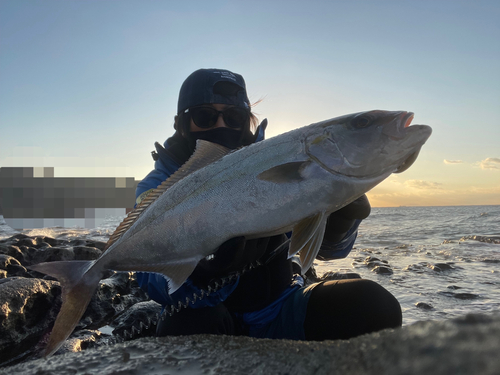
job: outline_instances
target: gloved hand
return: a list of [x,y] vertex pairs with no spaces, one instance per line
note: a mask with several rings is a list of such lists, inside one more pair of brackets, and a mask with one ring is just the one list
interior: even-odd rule
[[203,287],[207,285],[212,279],[226,276],[233,272],[241,271],[245,266],[259,259],[265,252],[269,241],[269,237],[247,240],[243,237],[237,237],[227,241],[220,246],[214,254],[213,258],[209,259],[204,258],[200,261],[190,277],[190,278],[196,286]]
[[362,220],[369,216],[371,209],[367,196],[365,194],[341,209],[331,214],[328,219],[324,237],[325,240],[331,243],[335,243],[341,241],[345,236],[349,230],[354,224],[356,220]]

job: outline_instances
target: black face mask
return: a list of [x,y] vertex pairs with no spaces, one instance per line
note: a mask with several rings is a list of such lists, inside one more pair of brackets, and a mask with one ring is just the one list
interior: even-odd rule
[[189,140],[190,146],[194,150],[196,144],[196,140],[200,139],[208,141],[219,144],[230,149],[235,149],[243,145],[242,140],[242,131],[224,127],[217,128],[211,129],[210,130],[194,132],[190,132],[189,136]]

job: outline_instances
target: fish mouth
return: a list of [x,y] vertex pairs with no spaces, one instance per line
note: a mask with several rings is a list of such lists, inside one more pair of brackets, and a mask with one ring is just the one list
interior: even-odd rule
[[[417,125],[411,126],[411,123],[414,118],[414,112],[406,112],[401,114],[399,131],[406,136],[407,131],[411,128],[416,130],[425,126],[421,125]],[[398,166],[396,170],[392,173],[401,173],[405,171],[411,167],[416,160],[418,156],[422,146],[424,142],[404,160],[404,162]]]
[[407,132],[411,126],[410,126],[412,121],[414,117],[414,112],[401,111],[399,112],[394,112],[394,116],[392,121],[388,122],[384,128],[383,133],[387,136],[394,141],[399,141],[407,136]]
[[407,112],[406,115],[403,116],[402,121],[401,123],[404,124],[403,128],[407,128],[410,126],[412,121],[414,117],[414,113],[412,112]]

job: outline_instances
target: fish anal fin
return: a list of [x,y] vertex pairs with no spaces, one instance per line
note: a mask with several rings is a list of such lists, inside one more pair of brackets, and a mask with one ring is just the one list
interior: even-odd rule
[[[324,211],[302,220],[293,228],[292,233],[291,241],[288,254],[290,257],[296,254],[304,248],[317,232],[319,227],[324,223],[326,226],[325,215]],[[324,227],[323,232],[324,234]]]
[[312,162],[309,161],[299,161],[295,162],[291,162],[278,165],[267,170],[261,173],[257,177],[258,179],[279,184],[284,183],[299,182],[303,180],[304,178],[302,174],[303,170]]
[[[161,274],[166,277],[169,281],[169,294],[174,293],[186,280],[192,273],[196,267],[200,259],[187,259],[180,262],[165,264],[143,265],[138,265],[134,267],[135,271],[149,272]],[[124,269],[130,269],[130,267],[124,266]],[[120,270],[119,267],[114,267],[115,270]]]

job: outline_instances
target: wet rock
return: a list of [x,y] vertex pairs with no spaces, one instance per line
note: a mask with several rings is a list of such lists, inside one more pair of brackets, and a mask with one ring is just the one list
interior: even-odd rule
[[407,249],[412,247],[412,245],[410,244],[404,244],[397,246],[394,248],[399,249]]
[[106,243],[95,241],[90,241],[81,239],[71,240],[60,240],[45,236],[41,236],[29,237],[22,234],[18,234],[7,239],[0,241],[0,254],[9,255],[16,259],[24,266],[45,262],[67,260],[93,260],[98,258],[102,253]]
[[63,243],[64,243],[64,241],[55,239],[50,237],[44,236],[42,238],[41,236],[41,241],[43,244],[47,244],[51,246],[57,246]]
[[102,251],[103,251],[106,244],[106,243],[98,241],[94,241],[82,239],[73,239],[75,240],[68,241],[65,246],[76,247],[80,246],[87,247],[94,247]]
[[455,292],[454,297],[459,299],[468,300],[480,298],[480,296],[476,294],[472,293],[456,293]]
[[[50,329],[61,306],[59,282],[34,278],[11,277],[4,279],[0,279],[0,320],[1,324],[0,335],[0,363],[10,363],[13,359],[20,360],[36,356],[46,343],[49,337]],[[67,344],[63,347],[62,352],[77,350],[82,350],[99,342],[101,333],[96,331],[89,334],[89,330],[95,330],[100,327],[111,323],[115,317],[135,304],[146,300],[147,296],[138,286],[132,274],[126,273],[116,273],[112,277],[102,280],[87,309]]]
[[85,313],[77,326],[77,329],[97,329],[103,326],[110,324],[115,317],[135,304],[149,299],[146,294],[138,286],[134,273],[119,272],[121,273],[114,273],[111,277],[101,280],[96,292],[93,296]]
[[73,352],[79,352],[83,350],[96,347],[103,343],[107,344],[106,335],[103,335],[101,331],[95,330],[79,330],[72,334],[64,343],[61,347],[55,354],[57,355],[62,354]]
[[156,331],[156,326],[162,309],[161,305],[153,301],[147,301],[143,302],[139,302],[128,309],[111,323],[111,325],[114,329],[112,333],[126,340],[138,338],[138,337],[153,336]]
[[38,243],[35,238],[26,237],[26,238],[21,239],[18,241],[16,245],[19,246],[35,247]]
[[27,272],[26,268],[22,266],[20,262],[16,259],[8,255],[0,254],[0,270],[6,271],[6,277],[17,276],[27,276]]
[[446,291],[444,292],[439,292],[439,294],[449,297],[451,297],[463,300],[470,300],[480,298],[480,295],[479,295],[472,293],[455,293]]
[[445,263],[438,263],[434,264],[429,264],[428,267],[437,272],[447,271],[455,269],[452,265]]
[[18,233],[6,239],[1,240],[0,242],[7,243],[17,242],[20,240],[27,238],[31,238],[30,236],[20,233]]
[[361,277],[358,273],[350,272],[343,272],[339,271],[335,272],[331,271],[328,271],[323,274],[320,280],[323,281],[334,280],[355,279],[361,279]]
[[[31,237],[21,234],[17,234],[0,242],[0,363],[11,363],[35,356],[48,340],[51,327],[60,308],[61,302],[60,296],[61,290],[59,283],[50,276],[26,269],[30,265],[43,262],[67,260],[96,260],[102,253],[105,243],[80,239],[70,240],[59,240],[44,236]],[[101,333],[95,330],[100,327],[111,323],[114,318],[135,304],[149,299],[139,287],[133,273],[117,273],[110,271],[106,278],[101,281],[87,309],[69,341],[62,351],[82,350],[93,345],[101,340]]]
[[364,264],[370,268],[373,268],[379,266],[389,266],[387,261],[386,260],[382,260],[378,258],[369,256],[364,260]]
[[0,254],[2,254],[10,256],[14,258],[20,262],[21,264],[25,265],[27,262],[26,256],[20,248],[14,245],[0,244]]
[[424,273],[425,271],[426,266],[424,266],[420,264],[413,264],[409,265],[402,269],[405,271],[410,271],[418,273]]
[[371,271],[378,274],[392,274],[393,272],[392,268],[391,267],[388,263],[388,262],[384,260],[380,260],[379,258],[368,256],[369,257],[365,258],[364,263],[367,267],[371,268]]
[[328,271],[324,273],[321,277],[317,275],[317,273],[313,266],[307,271],[306,276],[306,285],[310,285],[314,283],[332,280],[351,279],[362,278],[358,273],[351,272],[337,271]]
[[467,241],[468,240],[472,240],[486,243],[495,244],[500,244],[500,237],[492,236],[486,236],[468,235],[470,236],[465,236],[460,239],[459,242]]
[[382,262],[379,258],[370,256],[369,256],[364,259],[364,263],[367,265],[369,265],[373,263],[378,263]]
[[102,252],[104,251],[106,244],[105,242],[95,241],[87,241],[87,242],[85,246],[89,247],[93,247],[98,249]]
[[377,266],[372,269],[372,272],[379,274],[393,274],[393,270],[388,266]]
[[82,247],[51,247],[49,248],[41,249],[37,249],[37,250],[30,263],[35,264],[45,262],[59,261],[78,260],[90,260],[97,259],[101,254],[100,250],[94,248]]
[[415,304],[416,307],[420,309],[427,310],[432,310],[435,308],[432,305],[424,302],[419,302]]
[[75,246],[77,247],[73,247],[74,259],[77,260],[94,260],[99,258],[102,254],[102,250],[99,249],[95,247],[83,246]]
[[493,259],[485,258],[481,260],[482,262],[489,263],[500,263],[500,259],[495,259],[497,258]]
[[0,288],[0,363],[7,363],[13,358],[25,355],[31,355],[34,347],[55,320],[59,307],[60,288],[57,282],[18,277],[3,279]]
[[45,249],[36,251],[35,255],[30,263],[35,264],[45,262],[74,260],[74,253],[72,248],[59,247],[53,247]]

